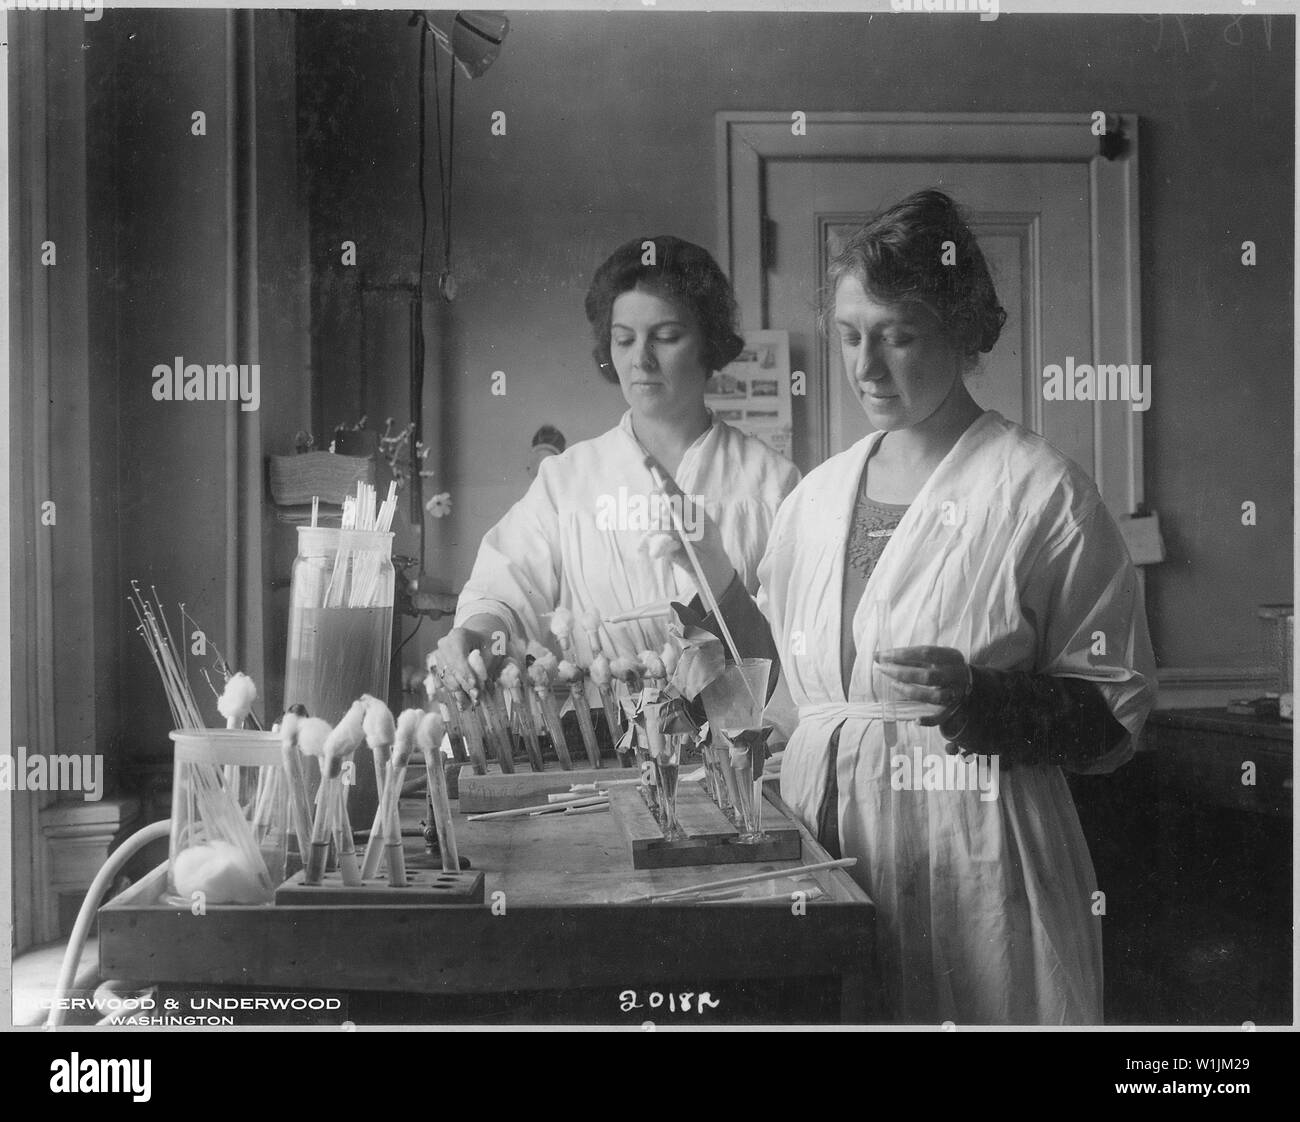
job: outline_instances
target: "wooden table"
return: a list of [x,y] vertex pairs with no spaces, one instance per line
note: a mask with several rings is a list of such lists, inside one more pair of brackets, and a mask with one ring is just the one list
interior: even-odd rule
[[[473,822],[457,818],[459,851],[486,874],[486,906],[338,908],[212,907],[201,917],[160,903],[165,866],[99,910],[101,975],[204,987],[239,986],[282,991],[315,990],[440,995],[496,995],[535,991],[593,991],[614,1023],[668,1020],[666,1004],[652,1010],[648,995],[710,991],[720,1005],[673,1023],[726,1023],[720,986],[773,987],[818,979],[838,987],[840,1021],[870,1024],[880,1018],[872,969],[874,906],[846,872],[828,869],[798,883],[783,879],[749,886],[741,898],[715,903],[637,903],[637,896],[829,858],[805,830],[800,862],[633,871],[625,843],[610,813]],[[767,1022],[782,1023],[780,996]],[[792,896],[798,889],[810,894],[801,908]],[[630,990],[640,1004],[624,1010]],[[410,807],[413,822],[423,809]]]

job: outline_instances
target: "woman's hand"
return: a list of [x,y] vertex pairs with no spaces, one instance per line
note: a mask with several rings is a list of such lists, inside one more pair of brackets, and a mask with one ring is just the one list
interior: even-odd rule
[[922,726],[936,726],[948,720],[968,697],[973,680],[970,667],[962,653],[956,649],[932,646],[913,646],[876,652],[875,661],[881,672],[895,683],[893,691],[898,699],[919,702],[933,706],[933,713],[917,720]]
[[689,542],[715,600],[722,597],[735,575],[736,569],[727,552],[717,525],[709,516],[702,505],[684,494],[671,477],[652,456],[647,456],[645,462],[660,489],[664,502],[672,503],[680,521],[672,519],[672,532],[664,531],[664,537],[672,539],[672,547],[667,556],[694,579],[698,578],[682,541],[683,531]]
[[472,652],[478,651],[490,676],[494,674],[502,656],[494,654],[494,650],[505,650],[507,638],[498,620],[493,616],[479,615],[466,621],[466,626],[452,629],[437,644],[438,664],[450,683],[470,693],[479,687],[479,677],[470,666],[469,657]]

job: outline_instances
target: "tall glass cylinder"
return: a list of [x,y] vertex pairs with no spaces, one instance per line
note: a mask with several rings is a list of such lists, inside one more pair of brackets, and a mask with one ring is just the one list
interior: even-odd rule
[[[298,553],[292,574],[284,705],[303,704],[310,715],[336,724],[363,693],[387,701],[391,657],[394,577],[391,555],[393,534],[322,527],[298,527]],[[353,822],[371,822],[379,801],[370,751],[364,744],[355,754],[348,812]]]

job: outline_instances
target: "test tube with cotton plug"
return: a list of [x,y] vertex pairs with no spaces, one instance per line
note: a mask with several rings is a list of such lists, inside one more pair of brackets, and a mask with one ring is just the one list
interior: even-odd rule
[[435,829],[437,834],[444,872],[460,872],[460,862],[451,814],[445,773],[442,762],[441,743],[444,731],[441,719],[437,713],[428,713],[422,717],[417,730],[417,741],[424,759]]
[[537,652],[531,652],[534,658],[528,669],[528,675],[534,691],[542,721],[562,769],[572,771],[573,763],[568,748],[558,707],[552,692],[552,684],[559,667],[553,654],[544,648]]
[[503,666],[497,681],[505,692],[510,705],[510,718],[522,736],[531,768],[535,772],[541,772],[544,768],[541,745],[533,718],[531,706],[525,692],[522,672],[518,664],[511,659]]
[[300,724],[306,716],[306,709],[298,705],[287,710],[280,724],[282,764],[288,785],[291,816],[300,856],[305,864],[311,841],[311,813],[300,748]]
[[351,827],[346,808],[346,793],[342,779],[344,767],[351,762],[351,756],[364,740],[364,706],[357,700],[326,739],[322,752],[322,775],[313,825],[311,850],[304,879],[304,884],[319,884],[323,876],[330,832],[334,833],[338,849],[339,869],[344,884],[350,886],[360,885],[362,881],[351,836]]
[[501,771],[512,775],[515,771],[513,748],[508,722],[494,683],[488,674],[482,652],[476,649],[469,653],[467,661],[479,684],[476,693],[487,739],[492,743]]
[[394,746],[387,764],[376,817],[376,825],[372,830],[362,869],[363,878],[375,876],[381,854],[386,861],[389,874],[388,882],[391,887],[406,887],[407,881],[401,831],[399,802],[408,764],[415,747],[415,736],[420,721],[425,714],[420,709],[407,709],[402,712],[397,720]]

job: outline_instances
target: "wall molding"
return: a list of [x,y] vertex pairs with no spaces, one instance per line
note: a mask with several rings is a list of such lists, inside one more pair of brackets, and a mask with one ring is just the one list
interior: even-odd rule
[[1174,666],[1161,668],[1157,671],[1158,691],[1156,705],[1158,709],[1181,708],[1222,707],[1235,697],[1252,696],[1276,690],[1276,671],[1269,667],[1262,666]]

